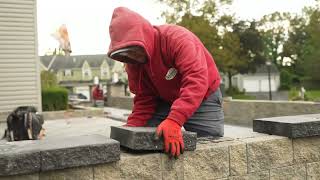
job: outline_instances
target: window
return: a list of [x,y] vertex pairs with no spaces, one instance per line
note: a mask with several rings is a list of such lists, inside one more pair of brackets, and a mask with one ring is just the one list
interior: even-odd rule
[[108,72],[107,68],[101,68],[101,76],[105,76],[103,77],[108,76]]
[[88,78],[88,77],[91,78],[91,70],[88,68],[84,68],[83,71],[83,77]]
[[73,74],[72,70],[70,69],[66,69],[64,72],[64,76],[72,76]]

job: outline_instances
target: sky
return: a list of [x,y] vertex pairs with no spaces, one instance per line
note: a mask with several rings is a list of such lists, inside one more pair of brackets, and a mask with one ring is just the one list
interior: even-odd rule
[[[164,6],[162,6],[154,0],[69,0],[37,0],[37,7],[38,43],[39,47],[38,49],[39,55],[43,55],[50,49],[52,50],[58,46],[58,42],[50,35],[57,30],[61,24],[66,24],[68,31],[72,49],[72,55],[91,54],[106,54],[107,52],[110,41],[108,30],[108,28],[114,8],[121,6],[124,6],[137,12],[150,21],[154,25],[164,24],[165,20],[160,16]],[[259,19],[264,15],[277,11],[299,13],[304,6],[311,6],[315,4],[314,0],[234,0],[234,3],[229,7],[227,11],[242,19]]]

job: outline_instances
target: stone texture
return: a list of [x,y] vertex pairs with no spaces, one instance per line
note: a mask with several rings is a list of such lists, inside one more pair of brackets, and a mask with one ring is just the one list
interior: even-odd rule
[[307,138],[302,138],[294,139],[293,141],[294,157],[294,161],[298,163],[307,162],[313,162],[320,161],[320,137],[309,137]]
[[258,119],[257,119],[253,121],[253,131],[263,133],[283,136],[291,138],[307,137],[320,135],[320,114],[313,114],[309,115],[290,116],[278,117]]
[[306,165],[304,164],[298,164],[300,165],[296,165],[284,167],[273,169],[270,170],[270,180],[301,180],[306,179]]
[[42,113],[44,117],[45,120],[52,120],[68,118],[83,117],[95,116],[98,117],[103,117],[104,113],[102,108],[92,108],[91,106],[91,108],[79,110],[75,110],[69,111],[71,110],[65,111],[52,111],[44,112]]
[[231,176],[242,175],[247,174],[247,159],[246,148],[246,144],[242,143],[243,144],[238,144],[230,145],[229,147],[230,165],[230,174]]
[[51,171],[43,172],[40,173],[40,180],[93,180],[94,178],[93,172],[93,168],[89,166],[90,167],[81,167],[68,169]]
[[130,180],[135,179],[143,179],[162,180],[161,163],[160,154],[156,153],[154,154],[136,155],[132,155],[124,153],[122,153],[121,160],[119,161],[120,173],[121,180],[122,179]]
[[111,163],[99,165],[94,166],[94,179],[97,180],[113,180],[120,179],[120,170],[119,163],[117,162],[113,162],[115,163]]
[[238,176],[231,176],[227,179],[230,180],[269,180],[269,172],[267,171],[262,171],[264,172],[259,172],[247,174],[248,175]]
[[44,171],[58,169],[62,169],[70,167],[74,167],[90,165],[113,162],[120,160],[120,147],[118,142],[112,139],[108,139],[104,136],[98,135],[89,135],[87,136],[68,137],[63,139],[57,139],[45,140],[41,141],[41,170]]
[[184,178],[184,155],[180,155],[178,159],[173,159],[175,158],[170,159],[167,154],[160,154],[161,158],[161,166],[162,176],[162,180],[183,180]]
[[[121,146],[128,148],[132,150],[162,150],[163,148],[163,139],[155,140],[155,134],[156,128],[148,127],[117,127],[111,126],[111,133],[110,137],[115,140],[119,141]],[[185,150],[195,150],[197,137],[196,133],[185,131],[183,131],[183,135],[185,147]]]
[[20,175],[12,176],[0,177],[0,180],[39,180],[39,174],[37,173],[33,174]]
[[287,138],[276,136],[264,136],[262,137],[250,138],[242,140],[247,143],[248,169],[248,173],[255,172],[259,172],[264,171],[268,169],[279,167],[286,166],[293,164],[293,156],[292,141]]
[[307,163],[307,179],[310,180],[319,180],[320,178],[320,162],[315,162],[313,163]]
[[225,101],[223,102],[223,106],[225,118],[225,123],[240,125],[251,126],[252,124],[252,120],[254,116],[254,110],[255,108],[254,103],[246,103],[234,101],[233,100],[231,101]]
[[203,179],[213,179],[224,178],[228,177],[229,173],[229,161],[228,146],[221,146],[217,143],[215,146],[199,145],[197,149],[193,152],[185,152],[184,157],[184,180]]
[[0,176],[16,175],[21,174],[26,174],[35,172],[39,172],[40,168],[40,153],[38,149],[36,148],[32,148],[34,144],[34,141],[21,141],[19,142],[11,142],[1,143],[0,146]]

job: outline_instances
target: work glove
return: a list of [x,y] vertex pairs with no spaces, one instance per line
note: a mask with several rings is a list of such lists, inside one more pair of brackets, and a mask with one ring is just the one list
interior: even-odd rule
[[170,157],[173,157],[178,158],[180,154],[183,154],[184,148],[184,142],[182,136],[181,127],[178,123],[173,120],[169,119],[165,119],[157,128],[156,133],[157,138],[160,138],[162,135],[164,139],[164,146],[165,152],[169,154]]

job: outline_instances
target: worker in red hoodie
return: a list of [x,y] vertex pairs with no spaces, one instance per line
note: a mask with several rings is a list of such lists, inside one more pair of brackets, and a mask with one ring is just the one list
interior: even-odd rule
[[197,132],[198,136],[223,136],[223,125],[224,117],[222,107],[222,99],[219,87],[220,83],[220,76],[215,63],[211,55],[198,38],[190,31],[182,27],[175,25],[169,25],[153,26],[145,19],[137,13],[123,7],[119,7],[114,10],[109,29],[111,41],[109,48],[108,55],[111,59],[126,63],[130,91],[135,94],[133,110],[127,121],[127,126],[144,126],[157,127],[156,134],[164,137],[164,149],[169,155],[177,157],[184,151],[184,145],[181,130],[182,125],[188,131]]

